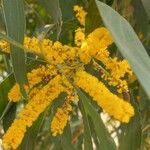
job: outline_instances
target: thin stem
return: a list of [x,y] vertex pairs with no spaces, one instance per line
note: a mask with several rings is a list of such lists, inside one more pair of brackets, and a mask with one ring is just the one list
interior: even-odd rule
[[150,124],[147,125],[147,126],[142,129],[142,132],[144,132],[150,128]]
[[96,68],[97,69],[102,70],[104,73],[105,74],[108,76],[110,76],[110,73],[106,70],[99,64],[93,59],[92,58],[93,64]]

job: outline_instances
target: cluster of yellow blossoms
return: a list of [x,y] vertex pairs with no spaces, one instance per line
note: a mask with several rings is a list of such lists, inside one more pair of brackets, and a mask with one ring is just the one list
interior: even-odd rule
[[82,6],[75,5],[74,8],[75,14],[76,12],[76,17],[81,25],[84,26],[85,26],[85,19],[87,12],[84,10]]
[[69,118],[71,111],[72,113],[72,109],[73,109],[71,104],[75,101],[79,99],[74,95],[74,93],[72,92],[67,94],[69,95],[66,98],[64,103],[62,107],[58,108],[51,123],[51,131],[53,136],[55,136],[59,134],[63,134],[62,133],[64,129],[67,124],[67,123],[70,118]]
[[[102,79],[107,80],[109,85],[117,87],[118,92],[128,92],[128,88],[126,80],[124,79],[126,75],[131,77],[132,73],[131,68],[126,60],[120,60],[111,57],[108,50],[108,46],[112,44],[112,38],[108,30],[104,27],[95,29],[95,30],[85,38],[84,29],[86,12],[84,11],[82,7],[76,6],[75,5],[74,10],[76,12],[76,16],[82,26],[75,31],[75,41],[76,47],[69,46],[67,45],[63,45],[59,42],[52,42],[51,40],[47,39],[40,40],[36,38],[25,37],[24,41],[24,45],[26,52],[34,53],[47,61],[47,65],[43,65],[33,70],[27,74],[28,81],[28,85],[25,85],[25,89],[28,95],[28,102],[18,115],[3,137],[3,145],[5,149],[17,149],[17,148],[21,142],[28,127],[30,127],[42,112],[52,103],[54,99],[58,97],[61,92],[66,92],[68,96],[67,96],[63,105],[57,109],[53,119],[51,123],[51,131],[53,136],[61,134],[67,123],[73,110],[72,105],[78,98],[75,91],[73,86],[67,79],[69,78],[74,84],[82,89],[89,94],[98,105],[103,108],[105,112],[106,112],[114,118],[124,123],[128,123],[130,119],[134,114],[134,110],[132,106],[121,98],[109,91],[105,85],[94,76],[84,71],[84,66],[91,63],[98,72],[101,68],[103,72]],[[21,94],[20,89],[17,83],[12,88],[8,94],[9,101],[18,102],[21,98]],[[0,48],[3,52],[10,53],[10,44],[2,39],[0,42]],[[100,61],[104,67],[103,67],[98,63],[94,64],[95,60]]]
[[64,91],[64,89],[62,85],[61,84],[61,77],[62,76],[58,75],[57,76],[50,81],[49,81],[47,85],[43,86],[32,98],[28,103],[18,115],[16,119],[14,121],[11,126],[6,133],[3,138],[3,145],[5,149],[16,149],[21,142],[23,138],[26,131],[27,127],[31,127],[31,126],[33,123],[44,110],[51,104],[54,99],[58,97],[60,93]]
[[[92,97],[94,101],[96,101],[98,105],[104,109],[105,111],[116,119],[120,120],[122,122],[129,122],[130,117],[133,116],[134,112],[133,108],[131,106],[128,102],[126,102],[122,99],[118,97],[109,91],[105,85],[103,83],[93,76],[84,71],[78,71],[76,75],[75,80],[76,85],[82,89],[86,92]],[[116,103],[117,105],[117,110],[116,107]]]

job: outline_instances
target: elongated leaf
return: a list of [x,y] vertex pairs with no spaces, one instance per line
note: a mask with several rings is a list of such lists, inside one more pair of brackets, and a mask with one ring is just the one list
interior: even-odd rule
[[90,0],[89,2],[88,9],[86,17],[85,32],[87,35],[92,32],[92,31],[100,26],[101,22],[101,18],[99,14],[98,9],[96,5],[94,0]]
[[103,3],[96,0],[96,3],[99,11],[106,26],[110,31],[112,35],[115,42],[123,56],[128,60],[133,70],[137,76],[141,84],[145,90],[148,96],[150,97],[150,91],[149,93],[150,85],[150,59],[145,49],[140,41],[132,28],[129,23],[114,10],[110,7]]
[[69,123],[65,128],[62,135],[61,136],[61,140],[62,148],[65,150],[71,150],[69,149],[74,150],[73,144],[71,142],[72,138],[71,131]]
[[4,20],[2,10],[0,6],[0,31],[4,30]]
[[92,122],[91,118],[89,118],[89,122],[92,136],[93,141],[96,148],[95,150],[99,150],[100,149],[100,145],[99,140],[96,133],[93,122]]
[[91,118],[91,119],[93,122],[95,129],[96,132],[99,140],[100,142],[101,150],[115,150],[117,149],[115,144],[113,140],[110,136],[106,128],[101,119],[99,114],[98,113],[90,103],[90,101],[84,93],[79,89],[77,89],[78,94],[80,99],[82,100],[84,108],[86,112]]
[[138,28],[139,31],[143,33],[142,34],[146,35],[147,33],[149,22],[148,23],[148,18],[142,3],[141,0],[134,0],[132,1],[134,8],[134,16],[135,16]]
[[[19,42],[22,43],[23,43],[25,31],[25,22],[24,5],[24,1],[22,0],[2,0],[4,16],[5,20],[6,27],[7,33],[8,36],[14,40]],[[17,47],[13,45],[11,45],[11,56],[13,68],[16,80],[21,86],[21,90],[22,88],[22,86],[27,83],[26,70],[25,61],[25,57],[24,50]]]
[[89,123],[88,117],[85,111],[82,101],[80,100],[79,102],[80,108],[82,115],[84,126],[84,149],[87,150],[93,150],[93,148],[91,138],[91,133]]
[[15,82],[13,74],[11,74],[1,83],[0,84],[0,116],[2,116],[2,114],[5,108],[8,103],[8,95],[7,97],[8,92],[11,88]]
[[122,125],[122,128],[121,139],[119,143],[120,143],[119,149],[122,150],[140,150],[141,148],[141,142],[142,128],[141,124],[140,115],[138,108],[138,107],[135,101],[133,99],[133,104],[132,104],[134,107],[135,111],[135,115],[128,124],[126,124]]
[[15,81],[14,76],[15,75],[11,74],[0,84],[0,120],[3,120],[3,126],[5,131],[6,131],[13,121],[15,117],[16,111],[16,104],[13,103],[8,101],[8,93],[11,88],[14,85]]
[[16,104],[14,103],[12,103],[8,110],[7,110],[5,115],[3,117],[3,125],[4,131],[7,131],[8,127],[9,128],[13,121],[16,115]]

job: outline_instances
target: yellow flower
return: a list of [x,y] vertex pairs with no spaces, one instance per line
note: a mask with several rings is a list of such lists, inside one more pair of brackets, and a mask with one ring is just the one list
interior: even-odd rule
[[0,50],[1,48],[2,52],[9,53],[10,52],[9,43],[3,40],[0,40]]
[[82,44],[82,43],[85,39],[85,35],[83,31],[85,30],[81,28],[77,28],[77,30],[75,30],[75,43],[79,48]]
[[64,89],[62,85],[61,84],[61,78],[59,75],[54,78],[35,95],[21,111],[18,115],[18,118],[16,118],[3,137],[3,146],[6,150],[9,149],[17,149],[17,148],[20,144],[23,138],[26,131],[27,127],[31,127],[33,123],[38,117],[52,102],[55,98],[57,98],[60,93],[64,91]]
[[108,49],[107,49],[110,44],[112,44],[113,40],[109,32],[106,28],[102,27],[103,28],[98,28],[88,35],[87,39],[82,43],[81,49],[79,54],[80,56],[81,61],[85,63],[89,63],[91,59],[91,58],[95,58],[100,61],[104,64],[105,68],[110,74],[109,76],[105,74],[102,77],[106,80],[108,80],[109,85],[117,86],[118,91],[119,93],[123,92],[127,92],[128,90],[127,82],[126,81],[122,79],[126,74],[129,76],[133,75],[132,74],[132,72],[127,60],[123,60],[121,61],[116,58],[111,58],[109,53]]
[[145,140],[145,141],[149,146],[150,144],[150,137],[147,137]]
[[67,93],[67,97],[65,99],[64,103],[61,107],[57,108],[56,113],[55,113],[51,123],[51,131],[53,136],[56,136],[62,134],[65,127],[70,118],[70,114],[72,111],[72,103],[76,101],[78,101],[78,97],[75,93],[75,92],[74,88],[66,78],[67,77],[63,76],[62,77],[63,86],[65,87],[65,92]]
[[37,68],[32,70],[31,72],[27,73],[28,83],[30,88],[31,88],[37,84],[47,79],[48,80],[50,80],[52,77],[53,76],[57,75],[57,71],[55,67],[51,65],[45,65],[47,66],[42,65]]
[[102,27],[103,28],[98,28],[93,31],[93,32],[89,34],[87,38],[82,43],[80,53],[80,57],[81,61],[85,63],[89,63],[92,57],[94,57],[102,61],[103,62],[108,59],[109,55],[109,53],[107,49],[107,48],[112,42],[112,38],[109,32],[106,28]]
[[128,60],[119,61],[116,57],[112,59],[110,59],[108,60],[105,65],[106,65],[107,69],[109,69],[111,71],[111,75],[118,79],[124,77],[126,73],[127,74],[132,75],[132,72],[130,67],[127,61]]
[[70,114],[72,111],[72,103],[79,100],[78,99],[78,98],[76,94],[75,93],[74,89],[70,83],[68,82],[66,78],[62,76],[62,78],[63,84],[65,88],[65,92],[67,93],[67,98],[66,96],[64,104],[61,107],[57,108],[57,109],[56,113],[55,113],[51,123],[51,131],[53,136],[56,136],[62,134],[65,127],[70,118]]
[[128,92],[128,86],[126,80],[122,79],[126,76],[124,75],[128,75],[129,77],[132,76],[132,71],[127,61],[128,60],[121,60],[123,61],[118,60],[115,56],[115,58],[111,58],[107,59],[107,62],[106,60],[104,66],[105,64],[106,68],[110,73],[110,75],[109,76],[104,74],[102,77],[106,80],[110,81],[109,82],[109,85],[117,86],[118,90],[119,93],[126,92]]
[[28,49],[27,50],[26,52],[35,53],[35,54],[40,55],[41,53],[39,46],[39,40],[38,39],[34,37],[30,38],[31,37],[25,37],[24,42],[24,47]]
[[51,131],[53,136],[59,135],[62,134],[64,129],[67,124],[68,121],[70,117],[70,112],[72,112],[72,107],[70,103],[71,102],[66,101],[63,105],[63,106],[59,108],[58,107],[56,112],[51,123]]
[[93,31],[93,32],[89,34],[86,40],[89,47],[89,51],[91,56],[95,56],[98,54],[96,53],[101,53],[101,50],[107,50],[107,47],[113,42],[112,37],[107,29],[103,27],[99,28],[98,28]]
[[16,102],[18,102],[21,98],[21,96],[20,87],[18,83],[16,83],[10,91],[9,90],[8,97],[9,101]]
[[91,60],[92,56],[91,56],[89,51],[89,47],[86,41],[82,42],[82,43],[79,53],[79,57],[82,62],[86,64],[88,64]]
[[85,19],[87,12],[85,12],[82,6],[75,5],[74,8],[75,14],[76,12],[76,17],[81,25],[84,26],[85,26]]
[[[57,71],[55,67],[51,65],[45,65],[47,66],[42,65],[41,66],[37,68],[32,70],[31,72],[27,73],[28,83],[28,85],[25,85],[25,89],[27,93],[28,92],[37,84],[43,81],[43,82],[47,82],[45,83],[49,82],[49,81],[52,77],[57,75]],[[11,90],[9,91],[8,96],[9,100],[14,102],[18,102],[19,101],[21,97],[20,88],[18,84],[15,84]]]
[[84,71],[78,71],[75,78],[75,83],[86,92],[96,101],[98,105],[104,109],[108,114],[112,116],[116,119],[122,122],[127,123],[128,123],[130,119],[134,114],[134,110],[132,106],[129,103],[118,97],[109,91],[103,83],[99,81],[98,80],[97,78],[89,74]]

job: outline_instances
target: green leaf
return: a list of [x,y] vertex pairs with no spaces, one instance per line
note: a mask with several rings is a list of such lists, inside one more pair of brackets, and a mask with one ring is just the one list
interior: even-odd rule
[[150,20],[150,1],[148,0],[142,0],[143,5],[147,14]]
[[8,131],[7,130],[10,126],[14,120],[14,119],[16,115],[16,103],[10,103],[12,104],[8,107],[10,108],[6,110],[6,112],[3,117],[3,125],[4,131]]
[[1,31],[5,30],[4,23],[4,19],[2,9],[0,6],[0,31]]
[[56,1],[50,0],[38,0],[42,6],[44,6],[49,15],[51,16],[54,22],[55,23],[59,23],[57,22],[61,21],[62,16],[61,11],[59,4],[59,0],[54,0]]
[[101,24],[101,18],[99,14],[98,9],[94,0],[90,0],[89,2],[86,18],[85,31],[86,35],[87,35],[93,31],[94,29],[98,28]]
[[132,96],[133,103],[132,106],[134,106],[135,114],[135,115],[128,124],[124,124],[121,126],[122,128],[121,138],[119,143],[120,143],[119,149],[122,150],[140,150],[141,148],[141,140],[142,132],[141,119],[137,104],[136,103],[134,99],[133,98]]
[[92,122],[91,118],[89,118],[89,122],[92,136],[93,141],[96,148],[95,150],[99,150],[100,149],[100,145],[99,140],[96,133],[93,122]]
[[93,146],[91,145],[93,145],[91,139],[91,133],[89,123],[88,117],[86,113],[83,105],[82,100],[79,100],[79,104],[82,115],[84,127],[84,149],[87,150],[93,150]]
[[140,41],[132,28],[129,23],[114,10],[110,7],[103,3],[96,0],[97,7],[106,26],[110,31],[110,32],[112,35],[115,42],[123,56],[128,60],[133,70],[137,76],[141,84],[145,90],[148,96],[150,97],[150,91],[149,93],[150,85],[150,59],[145,49]]
[[137,24],[138,30],[140,33],[141,31],[143,35],[143,32],[145,36],[148,32],[147,33],[149,23],[148,20],[148,18],[144,8],[141,0],[134,0],[132,1],[134,8],[134,14]]
[[72,138],[70,126],[68,123],[64,130],[62,135],[61,136],[61,144],[63,149],[66,150],[74,150],[73,144],[71,142]]
[[62,11],[62,15],[63,21],[68,21],[74,19],[75,19],[73,8],[74,6],[77,2],[77,0],[59,0],[61,9]]
[[90,101],[87,97],[81,90],[77,88],[77,91],[80,99],[83,103],[84,108],[86,113],[90,116],[95,128],[95,130],[97,134],[100,144],[101,148],[101,150],[117,150],[116,146],[113,140],[107,130],[103,122],[100,117],[100,116],[93,106],[91,105]]
[[8,103],[8,96],[7,95],[10,89],[11,89],[15,82],[14,77],[14,76],[15,75],[11,74],[5,79],[4,80],[0,85],[0,114],[1,118],[4,111],[5,110],[6,112],[9,108],[7,110],[5,109],[7,105]]
[[79,150],[82,150],[83,140],[83,134],[81,134],[78,138],[78,142],[76,147],[78,147],[75,149]]
[[60,7],[59,0],[38,0],[43,7],[44,5],[44,7],[49,15],[52,17],[53,22],[56,26],[57,32],[57,36],[56,40],[58,40],[60,35],[62,23],[62,15]]
[[73,43],[74,39],[74,32],[77,28],[78,26],[78,22],[75,18],[75,14],[73,10],[74,5],[77,4],[77,0],[59,0],[60,4],[60,6],[62,13],[62,30],[60,36],[60,42],[64,43],[65,44],[75,44]]
[[3,120],[3,124],[4,130],[5,131],[7,130],[13,121],[15,117],[16,113],[16,104],[12,103],[14,102],[9,102],[8,99],[8,93],[10,89],[11,89],[15,82],[14,76],[15,75],[11,74],[0,84],[0,120]]
[[[2,0],[2,1],[4,16],[6,27],[8,37],[9,37],[18,42],[23,43],[24,39],[25,29],[25,18],[24,5],[24,1],[22,0]],[[14,73],[16,80],[20,85],[23,92],[23,85],[27,83],[26,71],[25,60],[25,55],[23,49],[21,49],[13,45],[11,45],[11,57]]]

